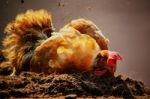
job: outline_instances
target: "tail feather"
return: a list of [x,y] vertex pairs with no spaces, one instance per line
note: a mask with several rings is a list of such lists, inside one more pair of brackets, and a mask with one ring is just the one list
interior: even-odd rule
[[8,60],[9,61],[16,67],[18,68],[22,68],[22,66],[28,64],[28,63],[31,58],[35,48],[39,45],[40,45],[41,40],[44,40],[51,36],[51,32],[54,30],[52,22],[51,16],[46,10],[40,9],[42,10],[35,10],[37,11],[32,10],[28,10],[27,12],[19,14],[15,19],[15,20],[9,23],[6,27],[4,31],[6,34],[6,36],[3,41],[3,52]]
[[12,33],[22,36],[23,35],[24,35],[26,30],[29,29],[34,29],[41,32],[46,29],[50,29],[53,30],[52,22],[51,17],[51,16],[46,10],[42,10],[42,9],[37,11],[31,10],[29,10],[25,13],[24,13],[17,15],[16,19],[14,19],[16,20],[12,22],[6,26],[5,31],[7,33],[13,34]]

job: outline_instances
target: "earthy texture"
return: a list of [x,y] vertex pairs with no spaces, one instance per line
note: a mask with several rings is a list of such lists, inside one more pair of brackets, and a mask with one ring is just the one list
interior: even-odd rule
[[144,85],[141,81],[137,81],[127,77],[125,77],[121,75],[115,77],[109,78],[111,77],[102,77],[96,76],[91,73],[87,72],[82,73],[64,74],[55,74],[55,73],[48,75],[41,74],[37,74],[32,72],[24,72],[19,75],[15,76],[8,76],[8,74],[12,72],[10,68],[2,68],[1,66],[0,71],[0,97],[3,98],[23,98],[28,97],[37,98],[46,97],[44,98],[50,97],[57,98],[55,97],[70,99],[79,97],[88,98],[94,98],[96,97],[101,99],[102,98],[111,98],[109,99],[118,98],[135,98],[142,99],[140,98],[146,99],[150,98],[150,96],[147,95],[150,94],[150,90],[144,86]]

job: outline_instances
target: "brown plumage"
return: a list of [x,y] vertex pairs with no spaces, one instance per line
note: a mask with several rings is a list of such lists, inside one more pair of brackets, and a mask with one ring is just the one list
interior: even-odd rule
[[84,34],[82,34],[78,31],[71,27],[58,33],[54,33],[53,36],[52,36],[46,40],[39,46],[36,49],[31,62],[31,70],[36,70],[36,72],[50,72],[47,70],[52,70],[60,73],[61,72],[68,72],[72,70],[85,71],[93,70],[92,69],[92,67],[94,60],[96,57],[100,50],[98,45],[94,39],[88,35]]
[[71,27],[72,27],[80,32],[80,33],[89,35],[90,36],[96,40],[96,41],[99,45],[102,51],[103,50],[108,50],[108,44],[109,40],[103,35],[101,31],[92,21],[84,19],[77,19],[75,20],[74,20],[69,23],[63,27],[60,31],[61,31],[66,28]]
[[[105,37],[94,23],[88,20],[83,19],[79,19],[71,21],[70,23],[65,26],[58,32],[53,32],[53,26],[51,16],[47,11],[43,10],[33,11],[35,10],[29,10],[25,13],[19,14],[14,21],[13,21],[7,25],[5,29],[6,35],[6,36],[3,41],[3,48],[4,46],[3,52],[8,62],[10,62],[11,66],[14,67],[14,73],[17,72],[25,71],[42,72],[47,73],[47,74],[55,71],[60,73],[63,72],[67,72],[72,70],[85,71],[93,70],[96,62],[97,63],[101,61],[97,60],[99,55],[101,54],[101,50],[108,50],[108,39]],[[100,68],[102,64],[96,64],[96,68]],[[109,57],[109,53],[108,52],[108,55],[107,59]],[[107,60],[105,60],[105,63],[107,63]]]
[[27,12],[17,15],[16,19],[8,24],[5,29],[6,36],[3,41],[3,47],[4,47],[3,51],[5,56],[6,56],[7,60],[11,62],[13,66],[18,70],[16,71],[28,70],[29,68],[30,60],[34,51],[35,48],[40,45],[41,41],[46,39],[50,36],[52,31],[53,31],[53,27],[52,23],[51,16],[46,10],[41,10],[43,9],[36,11],[32,10],[28,10]]

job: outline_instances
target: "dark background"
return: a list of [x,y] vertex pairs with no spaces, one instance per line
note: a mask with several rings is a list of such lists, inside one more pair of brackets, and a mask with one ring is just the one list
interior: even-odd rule
[[71,21],[72,19],[83,18],[89,19],[93,21],[102,30],[104,34],[110,41],[109,45],[111,50],[119,51],[122,55],[124,60],[123,61],[118,63],[117,73],[115,74],[122,74],[133,77],[135,79],[141,80],[145,82],[145,84],[149,86],[150,88],[150,0],[23,0],[25,1],[19,0],[0,0],[0,40],[2,40],[4,27],[6,26],[6,24],[15,18],[16,14],[23,12],[24,12],[29,9],[46,9],[50,12],[52,13],[53,19],[53,23],[56,28],[57,31],[63,26],[67,23]]

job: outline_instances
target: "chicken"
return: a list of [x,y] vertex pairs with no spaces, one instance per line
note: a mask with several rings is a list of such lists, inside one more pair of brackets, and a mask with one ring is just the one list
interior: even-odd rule
[[[5,29],[6,35],[5,39],[3,41],[3,48],[4,46],[3,52],[7,60],[11,63],[14,68],[14,73],[19,73],[22,71],[31,71],[39,73],[42,72],[48,74],[53,72],[64,73],[72,72],[72,70],[82,71],[93,71],[97,75],[103,75],[108,73],[114,74],[116,66],[116,61],[120,59],[121,61],[121,56],[116,52],[108,51],[108,41],[94,23],[88,20],[82,19],[78,19],[73,21],[65,26],[58,32],[53,32],[54,28],[52,22],[51,15],[47,11],[43,10],[34,11],[29,9],[26,13],[19,14],[14,21],[8,24]],[[105,71],[104,73],[103,68]]]

